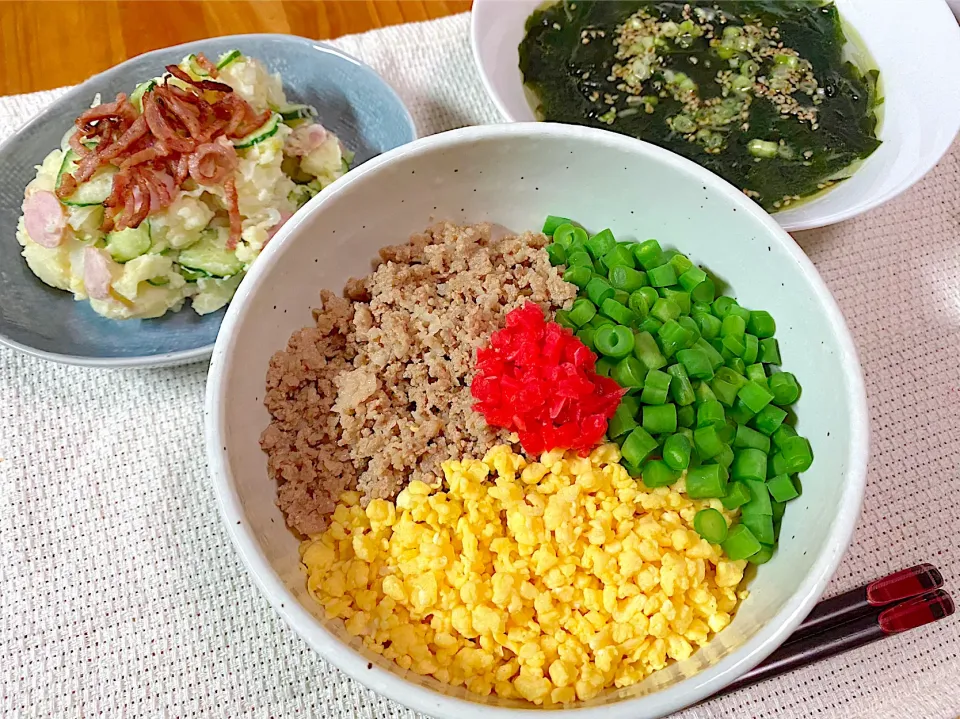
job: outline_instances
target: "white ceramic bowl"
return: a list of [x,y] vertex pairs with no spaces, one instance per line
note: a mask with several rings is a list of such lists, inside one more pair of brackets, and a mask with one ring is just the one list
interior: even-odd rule
[[[776,220],[789,231],[825,226],[853,217],[890,200],[910,187],[931,169],[948,150],[960,127],[960,29],[944,0],[835,0],[843,18],[859,33],[881,71],[882,90],[885,100],[880,131],[881,147],[862,164],[853,177],[814,200],[775,214]],[[512,121],[529,121],[537,119],[524,94],[517,47],[524,35],[525,21],[543,0],[474,0],[471,31],[474,56],[487,91],[505,118]]]
[[619,238],[655,238],[681,249],[720,276],[746,307],[763,307],[775,315],[785,368],[796,372],[803,386],[798,429],[811,440],[817,460],[803,478],[803,496],[791,503],[784,519],[780,548],[771,562],[761,567],[735,620],[705,649],[633,687],[612,692],[578,707],[581,719],[651,718],[660,716],[714,693],[775,650],[818,600],[848,544],[860,510],[867,462],[868,424],[863,381],[854,346],[839,309],[811,262],[772,218],[719,177],[663,149],[612,133],[574,126],[528,123],[467,128],[418,140],[365,163],[309,203],[270,244],[240,288],[227,313],[213,353],[206,398],[207,456],[226,525],[247,567],[277,611],[319,654],[374,690],[427,714],[443,717],[515,717],[517,704],[492,700],[477,702],[434,681],[426,681],[358,648],[341,629],[321,621],[322,611],[306,592],[295,539],[285,528],[257,439],[270,420],[263,405],[265,372],[271,353],[284,347],[291,333],[309,323],[321,287],[339,291],[349,277],[365,275],[380,246],[398,243],[439,217],[461,222],[493,221],[516,230],[539,227],[547,213],[568,215],[595,229],[609,226]]

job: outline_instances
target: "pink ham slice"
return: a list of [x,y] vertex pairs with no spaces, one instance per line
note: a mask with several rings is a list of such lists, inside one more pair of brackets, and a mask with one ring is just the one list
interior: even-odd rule
[[84,284],[88,295],[93,299],[104,300],[110,298],[110,292],[112,279],[111,266],[113,262],[104,250],[92,247],[86,247],[83,254],[84,266]]
[[296,156],[304,156],[316,149],[327,139],[328,134],[325,128],[319,124],[314,123],[312,124],[297,126],[288,137],[285,144],[287,153]]
[[63,206],[53,192],[42,190],[30,194],[26,197],[23,205],[25,226],[27,233],[32,240],[41,246],[52,249],[57,247],[64,241],[64,232],[66,225],[66,217]]

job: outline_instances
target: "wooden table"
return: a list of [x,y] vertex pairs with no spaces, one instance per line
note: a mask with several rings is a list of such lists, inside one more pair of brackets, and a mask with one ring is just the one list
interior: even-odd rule
[[427,20],[470,9],[469,0],[253,0],[0,0],[0,95],[23,93],[73,84],[126,59],[151,50],[211,36],[261,32],[287,33],[324,39],[399,23]]

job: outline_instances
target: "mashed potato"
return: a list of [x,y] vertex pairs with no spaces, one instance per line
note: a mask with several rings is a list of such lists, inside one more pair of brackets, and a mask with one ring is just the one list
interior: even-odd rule
[[[230,301],[244,274],[276,230],[306,201],[345,172],[353,155],[343,150],[338,138],[311,121],[308,110],[287,103],[279,74],[270,74],[259,61],[228,52],[217,79],[229,85],[257,111],[270,110],[274,113],[264,126],[263,138],[247,147],[238,147],[235,180],[243,230],[235,250],[225,248],[229,225],[224,185],[198,185],[188,177],[172,204],[144,220],[136,231],[143,251],[134,256],[112,252],[104,256],[110,281],[109,294],[93,299],[85,277],[86,247],[111,250],[109,233],[102,232],[103,205],[79,206],[61,203],[62,216],[45,223],[25,221],[31,196],[41,192],[46,199],[55,189],[69,149],[68,136],[61,147],[50,152],[25,190],[24,211],[16,235],[30,269],[45,283],[74,294],[77,300],[90,300],[94,310],[111,319],[150,318],[180,309],[188,298],[199,315],[215,311]],[[57,222],[55,240],[31,236],[30,229],[42,235]],[[196,78],[198,69],[188,57],[179,66]]]
[[395,504],[377,498],[361,509],[357,492],[345,492],[327,531],[301,544],[301,556],[308,575],[308,590],[322,604],[329,619],[337,619],[368,648],[407,669],[480,694],[523,698],[541,706],[589,699],[607,688],[631,685],[674,660],[683,661],[729,623],[743,593],[737,594],[746,562],[725,560],[720,547],[704,540],[692,529],[695,512],[709,506],[724,511],[719,500],[690,500],[683,492],[682,479],[675,487],[644,490],[619,463],[619,450],[611,444],[599,447],[586,458],[555,450],[530,463],[503,445],[493,449],[483,458],[443,463],[445,489],[414,481],[398,495]]

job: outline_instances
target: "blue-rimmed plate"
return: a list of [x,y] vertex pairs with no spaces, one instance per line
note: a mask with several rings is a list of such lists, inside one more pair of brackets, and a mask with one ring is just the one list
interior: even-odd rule
[[33,275],[20,254],[21,248],[15,236],[25,185],[35,176],[35,168],[50,150],[58,147],[65,132],[98,92],[106,99],[160,73],[165,65],[181,61],[187,54],[201,52],[213,58],[234,47],[262,61],[272,72],[280,72],[288,99],[318,107],[320,122],[337,134],[347,148],[356,152],[355,165],[416,138],[416,128],[407,110],[393,89],[370,68],[330,46],[304,38],[280,35],[241,35],[198,41],[143,54],[97,75],[69,91],[0,146],[0,343],[28,353],[68,364],[103,367],[150,367],[180,364],[206,359],[211,353],[225,310],[199,317],[190,307],[157,319],[116,321],[98,316],[86,302],[76,302],[70,293],[49,287]]

